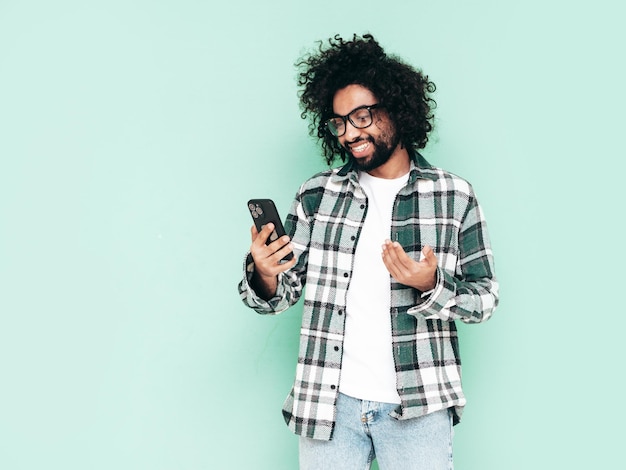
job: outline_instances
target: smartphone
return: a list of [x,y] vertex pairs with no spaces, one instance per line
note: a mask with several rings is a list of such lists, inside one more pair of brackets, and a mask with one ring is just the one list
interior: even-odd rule
[[[274,230],[266,242],[266,246],[280,237],[286,234],[280,217],[274,203],[271,199],[252,199],[248,201],[248,208],[258,231],[260,232],[267,223],[272,222],[275,228]],[[293,254],[292,252],[283,257],[282,261],[287,261],[293,259]]]

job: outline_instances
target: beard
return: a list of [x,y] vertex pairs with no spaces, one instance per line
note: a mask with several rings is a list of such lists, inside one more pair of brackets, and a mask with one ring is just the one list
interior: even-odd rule
[[399,136],[394,131],[393,135],[381,135],[379,139],[375,139],[370,136],[350,143],[354,144],[358,142],[369,141],[373,145],[375,149],[372,155],[367,159],[356,159],[352,154],[348,146],[344,146],[348,153],[350,159],[355,167],[360,171],[369,172],[387,163],[394,152],[399,143]]

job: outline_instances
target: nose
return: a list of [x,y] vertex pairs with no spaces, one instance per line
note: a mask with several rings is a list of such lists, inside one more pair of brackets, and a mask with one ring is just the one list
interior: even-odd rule
[[346,124],[345,122],[346,130],[343,136],[343,137],[347,142],[351,142],[358,138],[360,136],[361,130],[357,128],[351,123],[349,119],[346,119]]

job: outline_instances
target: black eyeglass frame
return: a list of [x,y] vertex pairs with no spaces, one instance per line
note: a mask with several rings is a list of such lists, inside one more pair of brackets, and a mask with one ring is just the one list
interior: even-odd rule
[[[335,115],[331,117],[324,122],[324,126],[331,135],[335,137],[340,137],[344,135],[347,129],[347,121],[349,121],[355,128],[359,129],[363,129],[368,127],[372,125],[374,121],[374,117],[371,110],[383,107],[378,103],[376,103],[372,105],[363,105],[356,108],[346,115],[343,116],[339,115]],[[350,116],[356,112],[361,111],[359,110],[365,109],[368,111],[370,118],[370,123],[364,126],[361,126],[355,123]],[[331,126],[329,124],[331,120],[337,119],[338,118],[342,119],[344,125],[342,133],[335,133],[331,130]]]

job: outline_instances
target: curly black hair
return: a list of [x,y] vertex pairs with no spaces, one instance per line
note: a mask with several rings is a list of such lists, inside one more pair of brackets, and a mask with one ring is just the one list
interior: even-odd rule
[[430,97],[437,87],[419,70],[412,67],[395,56],[386,54],[371,34],[364,34],[361,38],[354,33],[353,40],[344,40],[339,34],[328,40],[328,48],[321,40],[315,53],[305,55],[295,64],[298,70],[297,83],[300,89],[298,94],[302,111],[301,116],[304,120],[310,116],[309,132],[320,139],[324,158],[330,167],[338,154],[343,162],[347,157],[347,152],[339,143],[338,139],[330,134],[324,125],[325,121],[334,115],[332,105],[334,95],[339,90],[351,84],[357,84],[369,89],[386,109],[397,130],[400,142],[405,148],[415,150],[424,148],[428,141],[428,135],[433,127],[435,101]]

